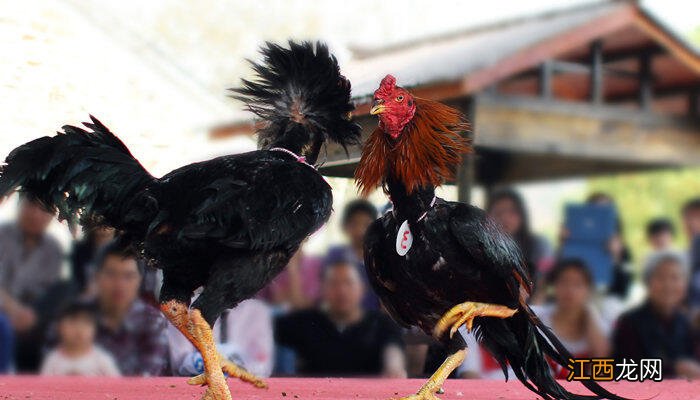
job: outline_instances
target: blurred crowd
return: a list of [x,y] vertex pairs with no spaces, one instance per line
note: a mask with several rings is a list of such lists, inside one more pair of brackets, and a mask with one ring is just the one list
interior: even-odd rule
[[[85,232],[66,255],[46,229],[55,216],[27,199],[21,199],[16,220],[0,226],[0,372],[21,374],[130,376],[197,375],[203,370],[201,355],[156,309],[161,275],[133,254],[113,244],[115,232],[107,227]],[[515,190],[505,189],[490,194],[486,210],[520,246],[535,286],[530,301],[534,310],[575,357],[613,357],[617,359],[662,358],[665,377],[700,378],[700,198],[690,199],[680,211],[683,226],[675,227],[667,217],[650,220],[647,227],[648,254],[631,254],[623,238],[623,221],[619,220],[606,248],[613,263],[610,284],[600,287],[592,277],[591,266],[581,259],[560,257],[560,246],[569,233],[563,228],[558,243],[551,243],[531,230],[526,204]],[[255,297],[222,314],[213,329],[222,353],[255,374],[266,376],[355,376],[420,377],[429,375],[444,358],[446,349],[419,330],[396,326],[368,286],[363,264],[363,234],[380,212],[366,200],[353,200],[342,210],[341,223],[347,243],[331,247],[324,256],[310,256],[300,249],[283,273]],[[455,378],[502,378],[502,371],[471,333],[463,332],[471,349],[465,363],[453,373]],[[611,197],[601,192],[588,197],[588,204],[615,204]],[[640,280],[645,290],[637,301],[630,301],[631,287]],[[677,235],[686,235],[688,248],[673,248]],[[68,276],[61,272],[65,259],[71,267]],[[565,377],[568,371],[554,370],[558,376]]]

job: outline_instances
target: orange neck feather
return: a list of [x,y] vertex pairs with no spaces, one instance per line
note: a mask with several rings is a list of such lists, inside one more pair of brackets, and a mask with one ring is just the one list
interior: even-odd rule
[[454,177],[455,167],[461,160],[461,154],[471,152],[469,141],[460,134],[470,128],[462,114],[455,109],[440,103],[426,99],[416,98],[416,112],[412,120],[405,127],[398,139],[393,139],[380,128],[376,129],[369,137],[363,147],[362,156],[355,175],[360,192],[365,196],[372,192],[378,185],[384,185],[389,176],[403,183],[409,194],[419,187],[435,187]]

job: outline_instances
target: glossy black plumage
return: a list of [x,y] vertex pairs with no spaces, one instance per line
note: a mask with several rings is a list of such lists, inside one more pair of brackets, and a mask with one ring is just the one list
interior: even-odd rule
[[[513,240],[499,229],[480,209],[469,205],[436,199],[433,206],[434,188],[425,186],[408,195],[405,184],[392,179],[390,172],[385,186],[390,193],[394,209],[370,225],[365,240],[365,262],[371,284],[392,316],[398,321],[408,325],[416,325],[431,336],[438,320],[455,305],[469,301],[503,305],[519,311],[513,316],[505,319],[487,317],[475,318],[474,327],[478,339],[500,364],[506,374],[509,365],[521,382],[545,399],[621,398],[605,390],[592,380],[582,383],[598,396],[583,396],[570,393],[558,384],[552,376],[545,355],[566,367],[570,355],[548,328],[544,326],[525,303],[525,291],[529,289],[530,284],[519,249]],[[413,243],[406,256],[400,256],[396,249],[396,238],[400,225],[407,220],[413,235]],[[459,333],[451,339],[447,334],[439,339],[453,352],[467,346]]]
[[[350,145],[359,144],[359,126],[351,120],[351,113],[354,109],[351,99],[351,83],[339,71],[337,61],[325,45],[319,44],[313,45],[307,42],[299,44],[289,41],[289,49],[270,43],[261,50],[264,62],[252,66],[257,73],[260,80],[243,80],[242,88],[232,89],[233,97],[246,102],[248,109],[260,117],[265,123],[258,132],[259,145],[264,148],[272,145],[285,147],[297,153],[302,150],[299,146],[308,146],[307,161],[315,164],[321,144],[328,140],[336,142],[346,149]],[[267,65],[275,65],[272,69]]]
[[304,239],[320,227],[329,217],[332,209],[331,188],[313,167],[276,148],[283,148],[315,161],[323,141],[330,139],[344,145],[357,142],[360,128],[350,121],[350,84],[340,73],[336,60],[323,44],[293,43],[287,48],[268,43],[262,50],[263,62],[253,66],[258,75],[254,81],[245,81],[237,96],[262,118],[261,150],[218,158],[182,167],[158,179],[150,175],[131,155],[125,145],[95,118],[85,125],[88,130],[66,125],[58,136],[41,138],[14,149],[0,171],[0,197],[17,188],[60,211],[60,218],[90,224],[110,225],[121,231],[120,239],[124,244],[137,246],[152,263],[165,273],[160,302],[175,300],[189,304],[193,291],[202,285],[206,288],[193,305],[211,325],[222,311],[253,295],[282,270]]

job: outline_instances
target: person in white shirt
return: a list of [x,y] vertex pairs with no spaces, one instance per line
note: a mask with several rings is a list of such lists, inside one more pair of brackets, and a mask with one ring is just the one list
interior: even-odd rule
[[[269,308],[264,302],[254,299],[250,299],[242,302],[235,308],[225,311],[213,326],[214,339],[221,354],[250,372],[261,377],[269,377],[272,371],[274,362],[274,345],[271,313]],[[167,332],[170,344],[170,363],[173,375],[184,376],[194,376],[203,372],[203,364],[201,356],[191,343],[170,323]]]
[[112,356],[95,344],[96,318],[94,307],[85,303],[76,302],[69,305],[61,314],[58,321],[59,344],[56,348],[47,354],[42,364],[41,375],[66,375],[89,376],[120,376],[119,371]]

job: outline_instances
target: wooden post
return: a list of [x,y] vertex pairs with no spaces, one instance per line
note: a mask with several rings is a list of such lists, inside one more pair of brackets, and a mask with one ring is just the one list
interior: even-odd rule
[[544,99],[551,99],[552,95],[552,63],[550,60],[546,60],[540,65],[539,74],[539,92],[540,96]]
[[644,111],[650,111],[653,98],[653,86],[652,63],[652,57],[650,53],[645,51],[639,56],[639,78],[638,82],[639,86],[638,99],[640,108]]
[[497,82],[490,85],[485,88],[484,92],[494,96],[498,94],[498,82]]
[[590,86],[590,100],[595,104],[602,104],[603,100],[603,65],[602,44],[602,40],[597,40],[592,43],[590,51],[591,55]]
[[691,117],[700,117],[700,87],[696,87],[691,89],[688,95],[688,115]]
[[[463,156],[462,163],[458,166],[456,180],[458,195],[458,201],[464,203],[469,204],[471,201],[471,190],[475,182],[475,157],[474,152]],[[468,120],[471,127],[470,131],[463,134],[471,140],[473,146],[474,140],[474,135],[476,123],[475,118],[475,106],[473,97],[469,97],[461,108]]]

